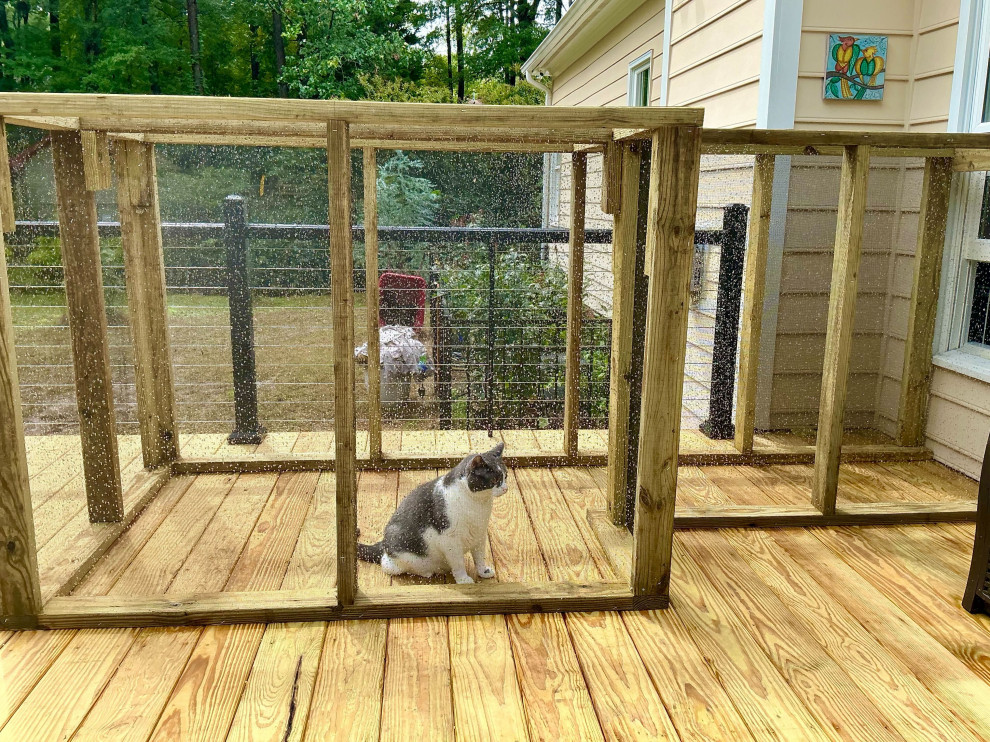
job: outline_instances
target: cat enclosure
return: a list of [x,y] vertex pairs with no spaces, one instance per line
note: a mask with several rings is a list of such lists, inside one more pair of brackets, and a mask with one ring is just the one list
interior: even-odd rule
[[[528,108],[351,102],[3,93],[0,108],[4,123],[47,130],[52,138],[61,248],[88,519],[102,526],[45,599],[42,595],[5,263],[0,273],[0,524],[5,550],[0,565],[0,613],[5,628],[124,626],[666,607],[668,603],[672,541],[675,527],[905,522],[972,517],[969,506],[837,506],[838,464],[842,461],[913,460],[931,456],[922,446],[940,258],[952,171],[987,169],[990,140],[985,135],[887,134],[701,130],[703,110],[681,108]],[[440,436],[424,451],[397,450],[385,443],[378,326],[384,303],[380,289],[379,242],[389,234],[377,226],[376,153],[381,150],[570,153],[570,225],[566,232],[567,300],[560,341],[564,367],[561,435],[536,451],[507,446],[506,463],[515,468],[607,465],[606,514],[587,528],[621,530],[630,510],[634,542],[628,579],[393,586],[357,584],[358,473],[438,469],[455,465],[464,455],[444,450]],[[326,148],[328,180],[334,439],[333,452],[182,456],[177,428],[155,151],[155,144],[180,144]],[[175,478],[253,472],[333,472],[334,494],[328,548],[335,550],[335,589],[96,596],[72,592]],[[775,156],[842,156],[817,441],[769,440],[758,435],[755,414]],[[851,445],[842,440],[870,156],[924,158],[924,183],[896,439],[892,443]],[[755,156],[741,318],[723,322],[720,342],[735,346],[735,322],[739,328],[734,440],[681,446],[682,383],[695,251],[696,207],[703,153]],[[115,172],[143,470],[126,489],[122,488],[95,192],[109,188]],[[814,463],[812,502],[806,506],[699,508],[675,514],[678,465],[796,463]],[[582,303],[585,247],[599,239],[585,228],[588,156],[602,154],[602,211],[613,216],[611,326],[608,343],[590,334]],[[582,442],[582,352],[593,346],[609,355],[606,450],[590,451]],[[363,151],[365,311],[355,306],[351,150]],[[355,314],[367,323],[367,431],[359,438],[356,420]],[[5,139],[0,136],[0,215],[5,233],[15,226]],[[253,364],[253,348],[234,339],[234,367]],[[257,434],[258,419],[238,419],[238,431]],[[247,306],[230,286],[230,317]],[[249,229],[231,201],[228,225]],[[721,403],[724,415],[733,409],[731,390]],[[288,226],[267,225],[271,236]]]

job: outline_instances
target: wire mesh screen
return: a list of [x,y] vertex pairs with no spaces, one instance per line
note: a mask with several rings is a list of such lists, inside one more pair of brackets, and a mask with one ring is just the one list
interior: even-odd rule
[[[46,135],[12,126],[8,130],[12,149],[30,152],[31,158],[14,159],[14,196],[16,217],[20,223],[16,231],[5,236],[7,265],[25,434],[77,434],[79,426],[64,278],[56,217],[57,212],[50,141]],[[119,233],[110,232],[101,239],[101,258],[116,419],[120,433],[137,433],[132,341],[129,329]],[[97,216],[102,220],[116,219],[116,203],[112,190],[96,193]]]
[[[542,155],[469,155],[462,153],[379,153],[379,273],[418,280],[416,291],[381,291],[383,323],[410,327],[422,348],[422,363],[400,378],[382,381],[385,429],[559,429],[563,422],[567,302],[569,183],[565,160],[554,198],[538,203],[544,176]],[[241,147],[159,147],[158,165],[177,421],[181,432],[226,433],[235,428],[238,391],[232,339],[249,334],[258,422],[271,431],[328,431],[333,429],[333,381],[325,152],[318,150],[291,151],[262,148],[247,156]],[[77,432],[70,350],[56,224],[21,229],[8,247],[26,422],[30,432]],[[718,310],[723,222],[728,203],[749,203],[752,157],[705,156],[703,160],[683,402],[683,427],[696,428],[709,417],[714,331]],[[601,160],[593,154],[589,161],[579,386],[579,427],[607,428],[611,342],[612,263],[611,218],[601,212]],[[117,415],[121,432],[137,433],[133,363],[119,232],[114,191],[97,192]],[[41,153],[32,176],[21,178],[17,218],[55,219],[50,156]],[[363,231],[359,225],[354,234],[354,319],[356,347],[368,340]],[[244,266],[243,282],[249,305],[246,316],[230,304],[232,254],[239,253]],[[367,375],[359,370],[355,393],[358,428],[367,428]],[[355,152],[352,182],[355,225],[363,221],[361,167]],[[225,215],[226,195],[240,193],[246,210],[238,226]],[[422,168],[445,180],[437,184],[423,177]],[[506,194],[518,185],[524,195],[510,199]],[[545,212],[549,229],[536,227]],[[474,190],[470,200],[455,189]],[[427,165],[414,158],[432,156]]]

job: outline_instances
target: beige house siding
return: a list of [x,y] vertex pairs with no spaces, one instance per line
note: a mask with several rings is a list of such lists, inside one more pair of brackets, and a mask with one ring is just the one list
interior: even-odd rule
[[[763,0],[717,0],[674,0],[671,22],[669,105],[704,105],[707,126],[738,127],[755,125],[763,20]],[[648,52],[652,54],[651,104],[659,105],[663,47],[664,3],[660,0],[647,0],[566,69],[554,72],[551,105],[626,105],[629,63]],[[730,203],[750,203],[752,176],[752,157],[705,157],[699,193],[698,227],[706,229],[720,229],[724,207]],[[611,305],[611,251],[606,246],[586,252],[586,301],[594,310],[607,314]],[[612,218],[601,211],[602,156],[593,153],[588,159],[588,201],[585,224],[589,228],[611,228]],[[549,224],[564,226],[569,223],[570,156],[554,158],[560,182],[558,207],[549,215]],[[712,314],[717,286],[718,247],[713,247],[706,252],[706,279],[696,308],[711,306]],[[557,248],[554,255],[566,266],[566,251]]]
[[[942,131],[946,130],[955,58],[959,0],[803,0],[794,128]],[[846,423],[851,426],[873,427],[892,436],[896,431],[905,337],[907,326],[923,168],[921,159],[875,159],[872,166]],[[839,177],[838,158],[795,158],[791,160],[769,422],[774,429],[817,424]],[[667,104],[704,106],[706,127],[733,128],[756,125],[764,16],[764,0],[672,0]],[[659,104],[664,14],[663,0],[645,2],[566,68],[554,71],[552,105],[624,105],[627,98],[628,63],[650,49],[653,59],[651,101]],[[934,370],[926,442],[940,461],[977,476],[990,423],[990,385],[938,367]],[[885,98],[880,102],[854,103],[822,100],[822,76],[828,33],[879,33],[889,36]],[[750,201],[752,158],[706,157],[702,165],[698,215],[699,228],[719,229],[725,204]],[[586,279],[588,305],[607,315],[611,302],[611,250],[605,245],[588,251]],[[713,323],[719,251],[708,252],[708,280],[692,312],[691,337],[701,346]],[[611,218],[600,211],[601,156],[590,155],[588,227],[611,227]],[[551,223],[566,225],[569,217],[569,157],[557,158],[562,192]],[[559,262],[566,264],[566,248],[556,252]],[[689,357],[706,358],[689,347]]]
[[[795,128],[904,129],[916,131],[945,131],[955,58],[959,4],[951,0],[919,0],[915,3],[892,0],[870,4],[847,0],[805,0],[795,121]],[[847,423],[869,425],[889,435],[895,435],[924,163],[913,160],[873,161],[863,272],[857,301],[856,336]],[[815,420],[821,379],[801,381],[795,367],[800,352],[793,346],[803,337],[809,365],[821,364],[827,297],[795,293],[784,283],[781,294],[771,419],[774,427]],[[926,442],[939,460],[972,476],[978,476],[990,423],[990,385],[942,368],[934,369]],[[836,31],[835,18],[854,18],[856,25],[843,30],[853,33],[880,33],[889,35],[887,83],[883,102],[861,105],[821,100],[821,76],[827,33]],[[792,171],[782,272],[787,276],[806,275],[820,258],[791,248],[813,229],[802,192],[814,184],[803,183],[800,168]],[[818,227],[834,234],[833,210]],[[831,237],[821,246],[830,257]],[[817,182],[838,183],[831,175]],[[809,410],[795,410],[804,400]]]
[[[795,157],[792,161],[780,285],[779,308],[769,420],[770,428],[789,428],[817,425],[837,212],[839,181],[839,158]],[[845,424],[854,428],[875,426],[888,330],[885,320],[890,300],[892,255],[900,258],[916,229],[920,188],[905,195],[906,167],[904,160],[875,158],[871,166],[857,304]],[[897,395],[888,414],[896,422]],[[907,274],[909,297],[911,276]]]
[[554,76],[551,105],[587,106],[627,105],[628,63],[651,50],[653,56],[651,102],[656,103],[659,99],[660,60],[663,48],[664,4],[662,0],[647,0],[572,64]]
[[705,126],[737,129],[756,125],[764,9],[763,0],[672,0],[671,33],[668,98],[668,105],[696,105],[705,107]]

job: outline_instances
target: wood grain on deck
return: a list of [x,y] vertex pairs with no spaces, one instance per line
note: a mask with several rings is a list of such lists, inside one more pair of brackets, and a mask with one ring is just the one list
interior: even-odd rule
[[[972,525],[699,531],[676,534],[671,609],[651,612],[522,615],[159,629],[0,633],[0,739],[357,740],[406,739],[604,740],[889,739],[973,740],[990,738],[990,618],[969,616],[958,606],[973,536]],[[334,597],[334,474],[298,471],[290,474],[207,475],[174,479],[74,591],[78,594],[131,594],[193,590],[319,589]],[[508,494],[496,502],[488,538],[498,582],[592,579],[629,574],[630,535],[586,515],[605,508],[603,469],[513,470]],[[795,504],[810,494],[809,466],[683,468],[677,497],[681,505]],[[931,462],[843,465],[839,493],[853,502],[973,501],[973,482]],[[378,539],[397,498],[432,472],[361,472],[357,510],[364,540]],[[32,473],[49,484],[35,492],[42,505],[78,476],[80,463],[69,448],[39,442],[28,447]],[[73,521],[86,502],[80,495],[48,509],[50,533],[90,526]],[[301,434],[272,438],[273,451],[327,443]],[[360,565],[360,584],[385,588],[394,582],[373,565]],[[185,444],[215,456],[223,441],[203,435]],[[540,445],[551,436],[524,433],[507,436],[515,445]],[[468,434],[451,430],[437,438],[462,443]]]

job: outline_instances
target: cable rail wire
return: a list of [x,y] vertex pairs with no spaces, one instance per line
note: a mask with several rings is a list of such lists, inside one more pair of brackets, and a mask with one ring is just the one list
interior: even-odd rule
[[[570,231],[565,228],[448,227],[382,227],[377,229],[381,252],[380,271],[412,272],[428,279],[430,319],[426,344],[435,361],[428,400],[422,383],[415,394],[387,418],[390,424],[446,428],[493,429],[509,427],[560,428],[563,416],[566,317],[562,306],[555,316],[540,316],[529,306],[508,306],[497,297],[527,296],[533,287],[495,285],[498,256],[507,248],[554,263],[561,253],[550,254],[547,245],[566,245]],[[255,363],[263,372],[250,374],[240,386],[254,391],[254,426],[259,426],[256,409],[271,406],[307,408],[332,404],[331,337],[306,342],[332,330],[329,303],[268,305],[262,297],[329,296],[329,265],[269,265],[248,261],[247,252],[261,256],[291,251],[328,255],[329,225],[253,224],[228,214],[227,222],[162,223],[165,253],[193,258],[166,266],[167,288],[173,295],[226,296],[231,283],[206,277],[230,276],[230,264],[219,256],[225,250],[230,258],[232,227],[242,245],[244,272],[240,288],[250,305],[250,323],[260,338],[241,350],[259,351]],[[201,342],[172,342],[181,355],[219,352],[218,362],[206,363],[190,357],[176,359],[176,387],[193,396],[198,390],[231,388],[231,376],[217,380],[216,370],[231,369],[237,386],[236,338],[244,338],[244,319],[218,323],[206,318],[204,325],[180,321],[170,325],[170,332],[207,334]],[[607,317],[589,317],[583,322],[579,399],[581,428],[607,427],[611,322]],[[74,405],[74,384],[39,378],[32,371],[70,369],[71,363],[28,363],[20,365],[29,374],[21,387],[32,392],[71,390],[70,399],[25,402],[38,410]],[[64,291],[61,265],[37,265],[14,260],[7,268],[27,276],[31,270],[46,278],[43,283],[16,282],[10,288],[56,294]],[[131,363],[111,363],[125,378],[114,378],[120,424],[133,425],[134,385]],[[487,301],[478,304],[479,288],[454,284],[478,269],[436,259],[437,251],[488,264]],[[114,299],[124,293],[123,265],[115,261],[103,265],[108,312],[127,312],[127,305]],[[58,221],[19,221],[9,244],[58,235]],[[108,323],[116,362],[130,360],[130,328],[125,320]],[[611,229],[586,229],[586,257],[610,255]],[[170,314],[230,313],[227,300],[221,303],[200,305],[189,301],[169,305]],[[17,346],[28,352],[51,351],[67,359],[70,345],[36,339]],[[610,286],[610,269],[585,262],[586,285]],[[273,317],[325,311],[327,319],[265,322],[254,323],[254,312]],[[17,330],[65,332],[69,323],[43,324],[21,320]],[[182,408],[216,404],[222,410],[235,407],[242,393],[229,400],[176,401]],[[697,230],[696,243],[721,246],[726,230]],[[288,349],[312,352],[325,351],[327,361],[285,358]],[[120,222],[98,222],[100,237],[120,237]],[[21,310],[65,310],[65,304],[49,302],[16,306]],[[327,389],[325,399],[296,399],[294,390]],[[286,374],[315,373],[326,368],[331,377],[314,379],[284,378]],[[685,404],[707,403],[707,396],[685,393]],[[366,402],[366,381],[358,374],[358,401]],[[355,263],[355,288],[363,288],[363,267]],[[352,226],[353,241],[364,242],[364,226]],[[425,255],[426,259],[418,269],[400,266]],[[286,418],[267,422],[297,424],[308,420]],[[688,367],[707,367],[708,361],[687,362]],[[225,414],[216,423],[233,423],[233,416]],[[45,420],[28,420],[26,425],[49,425]],[[384,249],[398,264],[389,266]],[[318,279],[314,285],[289,285]],[[715,305],[696,308],[714,313]],[[284,342],[297,335],[301,342]],[[205,421],[180,420],[186,425]]]

